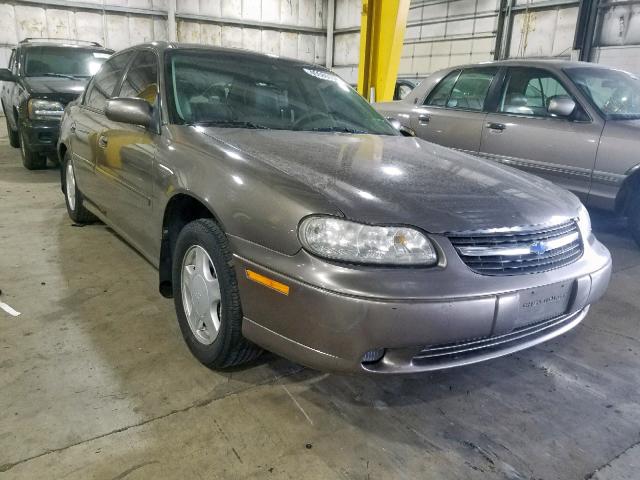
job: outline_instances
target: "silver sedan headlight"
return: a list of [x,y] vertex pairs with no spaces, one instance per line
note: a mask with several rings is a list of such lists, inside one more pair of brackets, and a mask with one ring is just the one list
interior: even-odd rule
[[581,205],[579,212],[578,221],[579,227],[582,234],[584,241],[588,238],[592,231],[591,221],[589,213],[584,205]]
[[30,119],[41,120],[60,119],[64,112],[64,107],[60,102],[41,99],[31,99],[28,103],[28,113]]
[[355,263],[386,265],[433,265],[437,263],[438,259],[433,243],[421,232],[413,228],[389,226],[371,226],[327,216],[311,216],[304,219],[299,226],[299,237],[303,246],[312,253],[324,258]]

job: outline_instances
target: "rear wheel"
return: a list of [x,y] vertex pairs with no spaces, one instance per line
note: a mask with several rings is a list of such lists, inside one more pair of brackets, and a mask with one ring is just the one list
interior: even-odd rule
[[172,279],[174,287],[174,301],[177,315],[182,334],[193,355],[203,364],[212,368],[225,368],[245,363],[259,356],[262,350],[244,338],[241,332],[243,318],[235,272],[230,265],[232,259],[227,239],[220,227],[212,219],[200,219],[187,224],[179,234],[174,251],[173,260]]
[[20,145],[23,164],[27,169],[31,170],[44,169],[46,166],[46,156],[41,154],[37,152],[32,151],[30,147],[26,136],[23,131],[20,131]]
[[75,222],[79,224],[91,223],[98,219],[93,214],[84,207],[84,201],[82,195],[78,189],[76,182],[75,171],[69,153],[65,153],[64,162],[61,169],[62,177],[63,190],[65,194],[65,201],[69,217]]
[[20,146],[20,139],[18,131],[13,129],[12,128],[8,119],[8,114],[7,116],[5,112],[5,118],[7,131],[10,145],[15,148],[19,148]]

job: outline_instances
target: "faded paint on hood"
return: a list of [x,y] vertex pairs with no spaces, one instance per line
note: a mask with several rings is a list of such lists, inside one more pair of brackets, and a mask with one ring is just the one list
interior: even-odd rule
[[322,194],[350,219],[369,223],[414,225],[433,233],[541,224],[577,216],[579,202],[574,195],[544,180],[418,139],[399,136],[385,136],[267,130],[223,129],[210,127],[203,130],[205,134],[234,146],[243,152]]

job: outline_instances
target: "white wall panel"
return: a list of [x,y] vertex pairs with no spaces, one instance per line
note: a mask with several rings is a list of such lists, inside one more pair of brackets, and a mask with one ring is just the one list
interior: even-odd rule
[[349,33],[347,34],[340,34],[335,36],[334,44],[334,64],[337,66],[344,66],[357,64],[359,59],[360,37],[360,33]]
[[16,25],[15,10],[12,5],[2,4],[0,6],[0,43],[5,44],[14,44],[18,42],[18,39]]
[[253,28],[242,28],[242,48],[258,52],[261,52],[261,30]]
[[399,76],[406,78],[421,78],[440,69],[455,65],[488,60],[492,59],[496,40],[495,35],[498,19],[499,0],[453,0],[441,2],[426,2],[422,0],[412,0],[409,15],[408,25],[405,35],[405,47],[411,43],[414,49],[404,48],[400,64]]
[[96,41],[106,46],[110,46],[106,41],[103,26],[104,25],[102,13],[86,12],[76,12],[74,16],[75,24],[75,36],[77,39],[89,41]]
[[596,49],[593,60],[598,63],[628,71],[640,76],[640,46],[612,46],[608,47],[601,47]]
[[523,12],[514,16],[513,27],[510,46],[509,57],[528,57],[565,56],[570,58],[578,12],[578,7],[567,7],[550,10]]
[[221,44],[223,47],[236,48],[242,48],[243,44],[242,45],[243,39],[242,28],[238,27],[222,26],[221,40]]
[[[273,29],[263,30],[256,26],[228,25],[214,23],[216,19],[226,18],[240,21],[263,22],[290,27],[326,28],[326,0],[176,0],[176,13],[211,17],[214,21],[182,19],[177,20],[177,36],[179,41],[249,49],[298,58],[311,62],[323,62],[326,57],[326,38],[322,32],[312,33],[281,32]],[[49,7],[0,2],[0,45],[0,60],[9,56],[10,46],[27,37],[46,37],[76,39],[94,41],[117,50],[139,43],[168,39],[166,16],[125,13],[59,6]],[[166,11],[168,0],[105,0],[107,6],[126,7]],[[86,4],[102,6],[103,0],[81,0]]]
[[262,30],[262,40],[261,44],[263,53],[268,54],[276,55],[280,55],[280,32],[272,30]]
[[206,24],[202,24],[200,27],[200,39],[199,43],[216,46],[221,46],[222,42],[221,36],[222,34],[222,28],[220,25]]
[[360,25],[361,17],[361,0],[336,0],[335,11],[335,28],[337,29],[354,27]]
[[[242,48],[300,59],[312,62],[326,59],[326,39],[324,35],[299,33],[286,31],[280,32],[274,29],[246,28],[223,25],[219,34],[215,33],[213,37],[204,35],[202,28],[211,24],[205,21],[183,19],[178,22],[178,40],[196,43],[211,43],[217,37],[218,44],[227,47]],[[242,21],[261,22],[292,27],[326,28],[326,8],[327,0],[219,0],[215,1],[199,0],[177,0],[177,14],[201,15]]]

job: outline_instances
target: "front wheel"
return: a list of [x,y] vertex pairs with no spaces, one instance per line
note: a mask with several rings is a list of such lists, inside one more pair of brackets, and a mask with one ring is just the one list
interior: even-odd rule
[[234,269],[230,266],[232,258],[226,235],[212,219],[198,219],[186,225],[179,234],[174,250],[172,272],[172,278],[174,289],[174,302],[181,332],[190,350],[199,361],[210,368],[227,368],[247,362],[259,356],[262,350],[244,338],[241,332],[243,318],[238,288]]
[[22,159],[24,167],[30,170],[34,170],[43,169],[46,167],[46,156],[32,150],[28,142],[28,140],[24,132],[20,130],[20,144]]
[[75,222],[79,224],[84,224],[93,222],[97,220],[95,216],[84,207],[84,201],[81,193],[78,189],[76,182],[75,171],[71,157],[67,151],[64,157],[64,163],[61,168],[63,190],[65,195],[65,201],[69,217]]

